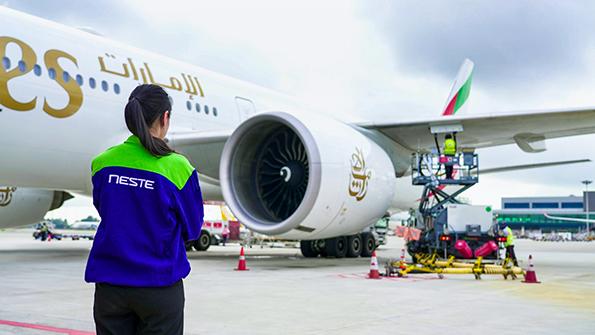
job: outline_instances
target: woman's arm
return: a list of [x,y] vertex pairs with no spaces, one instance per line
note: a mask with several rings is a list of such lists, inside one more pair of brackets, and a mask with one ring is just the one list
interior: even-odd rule
[[183,188],[176,193],[176,206],[179,220],[182,227],[182,236],[185,241],[196,240],[199,238],[203,221],[204,212],[202,195],[199,184],[198,175],[195,169],[191,174]]

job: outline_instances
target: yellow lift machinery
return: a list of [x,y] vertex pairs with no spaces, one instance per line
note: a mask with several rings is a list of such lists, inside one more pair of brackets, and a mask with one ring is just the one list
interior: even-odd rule
[[416,254],[414,259],[418,259],[416,263],[407,263],[402,256],[401,260],[390,260],[385,266],[386,272],[385,276],[392,276],[405,277],[411,273],[436,273],[439,278],[443,278],[445,274],[472,274],[478,281],[482,275],[502,275],[504,279],[512,278],[512,280],[517,279],[517,275],[524,275],[523,269],[517,266],[514,266],[512,260],[507,258],[503,260],[501,265],[495,262],[485,262],[481,256],[473,260],[457,260],[453,255],[446,259],[440,259],[437,253],[431,254]]

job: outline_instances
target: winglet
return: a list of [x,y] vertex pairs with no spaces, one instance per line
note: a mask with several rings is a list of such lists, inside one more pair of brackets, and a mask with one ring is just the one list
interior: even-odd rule
[[460,68],[447,100],[446,106],[442,114],[443,116],[452,115],[458,112],[464,105],[465,107],[469,96],[471,87],[474,64],[471,60],[465,59]]

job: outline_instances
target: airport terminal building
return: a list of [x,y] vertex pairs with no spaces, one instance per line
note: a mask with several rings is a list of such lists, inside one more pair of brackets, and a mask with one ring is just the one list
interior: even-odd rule
[[578,232],[586,230],[586,223],[561,220],[547,218],[544,214],[545,213],[551,216],[575,219],[586,219],[587,215],[587,203],[589,208],[589,219],[595,219],[595,192],[584,192],[582,197],[578,196],[554,197],[520,197],[502,198],[501,203],[501,210],[495,211],[498,222],[506,222],[513,230],[526,231],[540,231],[544,233],[557,232]]

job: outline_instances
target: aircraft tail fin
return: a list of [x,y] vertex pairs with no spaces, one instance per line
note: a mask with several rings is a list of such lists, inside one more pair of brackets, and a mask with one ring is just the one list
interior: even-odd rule
[[457,76],[453,85],[442,114],[444,116],[453,115],[461,110],[468,105],[467,103],[470,92],[474,67],[474,63],[470,59],[465,59],[458,72]]

